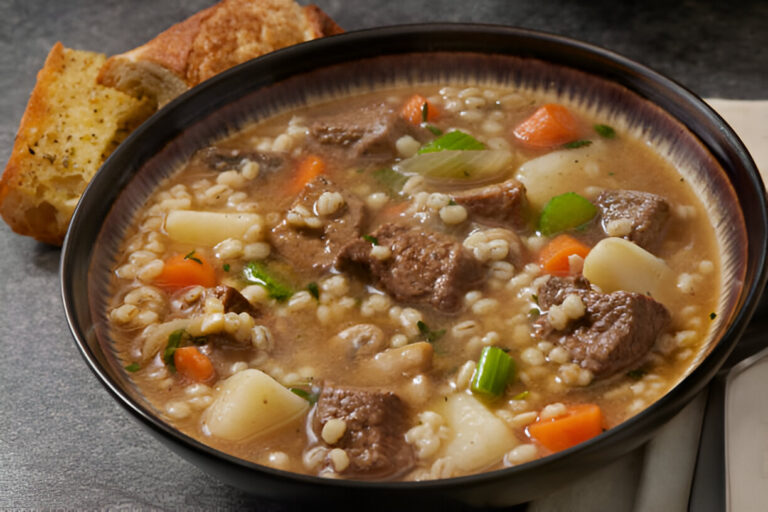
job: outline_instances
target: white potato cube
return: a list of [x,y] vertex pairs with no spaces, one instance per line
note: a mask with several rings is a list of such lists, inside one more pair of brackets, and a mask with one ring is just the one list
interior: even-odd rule
[[178,242],[194,245],[212,247],[229,238],[241,239],[249,228],[255,224],[262,222],[261,216],[253,213],[230,213],[177,210],[168,213],[165,223],[165,229],[171,239]]
[[665,261],[655,256],[634,243],[621,238],[610,237],[602,240],[595,245],[585,259],[583,266],[583,274],[589,281],[608,293],[619,290],[639,293],[648,295],[662,303],[668,303],[673,294],[676,281],[673,272]]
[[268,433],[298,419],[309,409],[309,403],[286,388],[265,373],[255,369],[246,369],[235,374],[224,381],[215,399],[204,414],[203,421],[206,429],[212,436],[231,441],[240,441]]
[[519,443],[512,432],[502,420],[495,415],[484,405],[471,395],[464,393],[450,395],[444,405],[443,416],[451,432],[451,436],[444,445],[441,457],[451,457],[459,470],[466,472],[473,472],[489,466],[501,460],[506,453]]

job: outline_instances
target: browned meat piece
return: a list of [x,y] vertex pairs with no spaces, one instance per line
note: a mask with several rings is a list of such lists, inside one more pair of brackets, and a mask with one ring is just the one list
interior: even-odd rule
[[212,170],[221,172],[234,169],[239,169],[244,161],[249,160],[259,164],[260,174],[271,173],[282,169],[287,160],[284,157],[275,153],[269,153],[249,151],[245,151],[238,149],[226,149],[213,146],[202,149],[196,153],[195,158],[199,158],[201,162]]
[[379,157],[388,158],[397,154],[395,146],[397,139],[404,135],[410,135],[423,142],[430,139],[430,134],[426,129],[412,125],[400,117],[392,107],[385,104],[366,106],[323,118],[313,123],[310,128],[311,139],[316,143],[326,147],[335,147],[342,150],[351,158],[370,157],[374,158]]
[[315,201],[325,192],[340,192],[346,203],[333,214],[322,218],[322,227],[315,229],[296,227],[284,220],[271,231],[270,241],[280,255],[297,267],[303,269],[325,269],[331,266],[343,245],[360,237],[364,216],[364,207],[362,201],[355,196],[341,191],[327,177],[319,176],[305,186],[303,190],[292,204],[291,209],[302,206],[309,212],[313,212]]
[[608,223],[622,219],[629,219],[631,223],[631,230],[625,238],[648,250],[653,250],[661,240],[664,229],[669,216],[669,206],[665,199],[657,195],[645,192],[626,190],[608,190],[603,192],[597,197],[596,204],[601,212],[603,229],[607,232]]
[[524,185],[515,179],[511,179],[500,183],[456,193],[452,195],[454,202],[465,207],[472,219],[483,223],[510,226],[518,228],[524,227],[528,220],[527,214],[528,206]]
[[203,314],[204,309],[205,299],[209,296],[213,296],[219,299],[222,303],[226,313],[233,312],[238,314],[244,312],[255,318],[261,317],[261,313],[258,308],[254,306],[236,289],[225,285],[220,285],[216,287],[205,289],[202,294],[192,302],[186,302],[184,298],[187,292],[187,289],[181,291],[173,297],[171,301],[171,310],[178,313],[183,317],[195,316]]
[[[347,424],[342,438],[332,446],[345,450],[350,460],[349,466],[342,472],[345,476],[369,479],[394,478],[409,471],[414,463],[414,455],[410,446],[405,442],[404,437],[407,426],[408,413],[405,403],[394,393],[352,388],[335,387],[326,385],[320,393],[314,415],[312,428],[322,443],[321,429],[329,419],[341,419]],[[331,466],[330,460],[326,465]]]
[[239,314],[244,312],[254,317],[259,316],[259,312],[237,289],[224,285],[220,285],[208,291],[221,301],[224,307],[225,313],[233,312]]
[[458,242],[444,234],[423,231],[396,224],[381,225],[373,234],[379,245],[391,248],[391,256],[383,261],[371,256],[371,243],[360,238],[352,241],[341,250],[337,262],[338,268],[360,269],[370,274],[378,285],[389,293],[395,300],[408,303],[427,303],[442,312],[454,312],[460,308],[463,295],[466,291],[478,285],[484,274],[481,264]]
[[551,277],[548,282],[539,289],[538,298],[539,305],[546,310],[563,302],[569,294],[578,294],[585,306],[586,312],[582,318],[570,322],[563,331],[554,330],[546,314],[535,323],[537,334],[557,341],[569,350],[573,359],[583,367],[590,370],[598,377],[607,377],[637,364],[652,347],[658,337],[670,323],[670,314],[663,305],[644,295],[622,291],[606,294],[593,291],[584,277],[574,278]]

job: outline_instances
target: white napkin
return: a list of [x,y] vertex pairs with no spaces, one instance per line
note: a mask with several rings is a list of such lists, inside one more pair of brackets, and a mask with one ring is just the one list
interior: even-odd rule
[[[549,495],[532,502],[528,508],[528,512],[589,512],[596,511],[671,512],[687,510],[702,421],[706,403],[706,392],[702,392],[658,433],[649,443],[596,472],[588,474]],[[768,182],[768,101],[752,101],[708,99],[708,103],[729,123],[746,145],[761,172],[764,182]],[[765,471],[768,476],[768,462]]]

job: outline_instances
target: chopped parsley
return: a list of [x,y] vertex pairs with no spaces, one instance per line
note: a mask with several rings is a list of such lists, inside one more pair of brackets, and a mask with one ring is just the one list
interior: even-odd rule
[[640,380],[643,376],[647,374],[647,373],[648,372],[641,368],[640,368],[629,371],[626,375],[629,377],[635,380]]
[[288,389],[298,396],[306,400],[311,404],[315,404],[318,399],[318,394],[310,392],[301,388],[292,387]]
[[176,371],[174,360],[174,355],[177,349],[181,346],[182,340],[186,332],[184,329],[179,329],[174,331],[169,335],[167,344],[163,356],[163,361],[172,371]]
[[714,312],[712,312],[709,314],[709,318],[712,320],[714,320],[717,316],[718,315]]
[[249,262],[243,270],[243,276],[246,281],[252,284],[258,284],[267,290],[269,297],[275,299],[279,302],[283,302],[290,298],[293,294],[291,287],[284,283],[280,277],[269,269],[266,265],[260,262]]
[[134,372],[138,371],[140,369],[140,365],[136,362],[134,362],[130,364],[125,366],[124,368],[128,371],[133,373]]
[[565,144],[564,143],[562,147],[566,149],[574,149],[591,145],[593,141],[589,140],[587,140],[581,139],[583,140],[579,140],[573,141]]
[[535,321],[540,315],[540,310],[536,308],[531,308],[528,313],[528,316],[530,319]]
[[315,299],[319,299],[319,288],[317,283],[315,282],[310,282],[307,286],[308,291]]
[[604,138],[610,139],[615,137],[616,133],[614,129],[610,126],[603,124],[597,124],[593,126],[595,132],[599,135]]
[[436,341],[444,335],[446,331],[445,329],[436,330],[434,331],[430,329],[426,323],[422,321],[418,321],[417,326],[421,334],[427,342],[431,343]]
[[454,199],[450,199],[448,205],[451,206],[457,205],[456,201]]
[[196,251],[192,249],[192,251],[185,255],[184,258],[186,260],[188,259],[202,265],[202,260],[194,256]]
[[192,344],[197,345],[203,345],[208,341],[206,336],[193,336],[184,329],[177,329],[169,335],[167,344],[163,354],[163,361],[173,373],[176,371],[174,359],[174,355],[177,349],[184,346],[188,346]]
[[532,294],[531,297],[533,303],[538,304],[538,295],[536,294]]
[[362,238],[366,241],[370,243],[374,246],[378,246],[379,242],[377,238],[371,235],[362,235]]
[[223,270],[226,272],[229,272],[231,268],[229,263],[225,263],[223,266]]
[[523,400],[527,398],[530,394],[531,393],[527,390],[524,391],[512,397],[512,400]]
[[421,113],[421,118],[423,123],[426,123],[428,119],[429,110],[429,106],[428,102],[425,101],[422,106]]
[[440,136],[444,133],[438,128],[430,124],[426,124],[426,129],[436,136]]

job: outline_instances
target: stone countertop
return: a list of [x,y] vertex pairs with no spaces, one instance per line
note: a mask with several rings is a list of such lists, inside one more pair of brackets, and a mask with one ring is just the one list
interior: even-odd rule
[[[17,235],[0,222],[0,509],[238,509],[283,510],[280,504],[259,502],[222,484],[176,456],[151,437],[111,399],[84,364],[69,334],[60,300],[58,270],[60,250]],[[319,0],[315,2],[348,30],[401,23],[436,21],[464,21],[506,24],[558,33],[600,45],[639,61],[675,79],[701,96],[743,99],[765,99],[768,95],[768,30],[768,3],[755,0],[737,3],[692,1],[666,2],[569,1],[531,2],[512,0],[429,1],[425,0]],[[115,54],[140,45],[166,27],[213,3],[205,0],[67,0],[0,0],[0,160],[7,161],[16,130],[38,70],[53,43],[60,39],[66,46]]]

